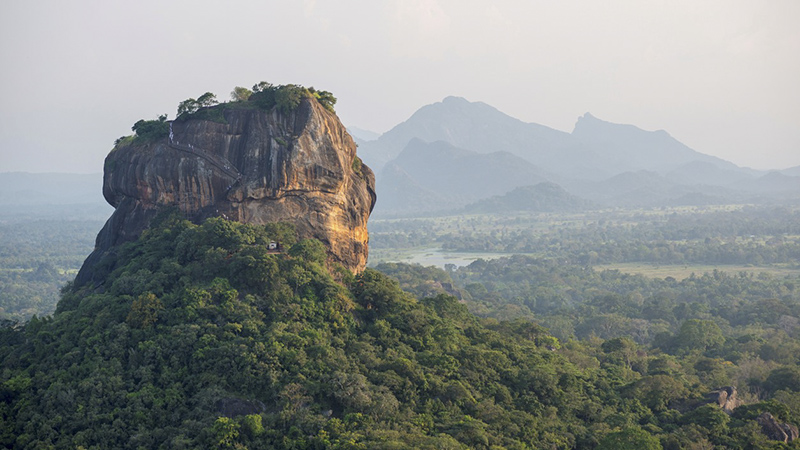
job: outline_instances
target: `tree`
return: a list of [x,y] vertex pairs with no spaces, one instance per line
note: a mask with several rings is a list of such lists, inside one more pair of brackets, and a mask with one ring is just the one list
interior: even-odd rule
[[264,81],[260,81],[262,82],[257,83],[252,87],[252,91],[255,93],[271,90],[275,87],[270,83]]
[[300,103],[306,91],[302,86],[291,84],[280,86],[275,93],[275,104],[282,113],[287,114],[294,110]]
[[132,131],[136,132],[136,137],[145,140],[153,140],[165,136],[169,133],[169,124],[167,121],[167,113],[159,116],[157,120],[147,120],[141,119],[132,126]]
[[662,450],[662,447],[658,439],[640,428],[631,427],[623,430],[607,434],[599,443],[596,450]]
[[237,447],[237,443],[239,436],[239,429],[242,427],[232,419],[225,417],[219,417],[215,422],[212,428],[213,432],[212,442],[215,448],[220,449],[232,449]]
[[296,229],[293,224],[285,222],[274,222],[272,223],[267,223],[264,227],[266,234],[270,239],[275,241],[283,248],[289,248],[295,244],[298,238]]
[[197,104],[201,107],[209,107],[214,105],[218,103],[215,94],[210,92],[206,92],[200,96],[197,100]]
[[322,264],[325,262],[327,254],[325,246],[319,240],[313,239],[304,239],[292,246],[288,252],[291,256],[303,259],[304,261]]
[[185,100],[178,105],[177,113],[178,117],[184,114],[194,114],[201,108],[213,106],[218,103],[215,94],[210,92],[206,92],[196,99],[192,98]]
[[398,284],[394,279],[390,278],[375,270],[368,268],[358,275],[355,283],[352,287],[352,291],[358,302],[366,309],[375,311],[379,317],[398,312],[412,303],[409,296],[400,289]]
[[730,422],[730,416],[715,404],[708,404],[695,409],[684,415],[682,421],[688,424],[695,424],[703,427],[715,434],[721,435],[727,432],[728,423]]
[[158,319],[158,313],[164,309],[162,302],[152,293],[148,292],[140,295],[132,302],[130,311],[125,321],[132,327],[145,329],[151,327]]
[[630,369],[632,360],[636,355],[636,344],[630,338],[624,337],[620,337],[606,341],[601,345],[601,349],[608,355],[609,359],[615,362],[620,363],[624,361],[626,367]]
[[686,396],[688,392],[687,388],[682,383],[671,376],[665,375],[655,375],[643,377],[627,388],[627,393],[630,398],[638,399],[645,405],[654,411],[665,411],[672,401]]
[[800,370],[796,367],[782,367],[772,371],[764,382],[764,386],[771,392],[775,392],[779,390],[787,390],[796,392],[800,391]]
[[190,98],[178,104],[177,115],[180,116],[184,114],[193,114],[199,109],[199,105],[196,99]]
[[715,322],[708,320],[691,319],[684,322],[676,338],[676,342],[679,349],[688,351],[695,350],[700,350],[704,351],[711,348],[715,348],[720,346],[726,341],[720,328]]
[[316,98],[320,104],[328,110],[332,112],[334,111],[334,105],[336,104],[337,100],[330,91],[317,91],[315,88],[311,87],[307,89],[315,99]]
[[230,94],[233,101],[247,101],[254,92],[244,87],[236,86]]

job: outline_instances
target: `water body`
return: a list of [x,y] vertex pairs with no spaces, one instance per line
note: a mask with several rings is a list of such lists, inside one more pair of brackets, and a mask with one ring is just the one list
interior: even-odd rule
[[383,262],[392,262],[414,264],[419,264],[423,266],[435,266],[444,269],[446,264],[453,264],[459,267],[468,265],[474,261],[479,259],[490,260],[513,255],[506,253],[455,252],[445,251],[440,248],[428,248],[399,254],[382,256],[378,251],[374,256],[371,252],[369,264],[373,265]]

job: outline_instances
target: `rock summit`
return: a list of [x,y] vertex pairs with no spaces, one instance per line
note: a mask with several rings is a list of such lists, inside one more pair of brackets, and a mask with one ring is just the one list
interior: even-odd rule
[[154,139],[122,139],[105,160],[103,191],[105,199],[116,209],[97,237],[95,249],[87,259],[76,280],[78,285],[93,281],[93,266],[118,245],[137,238],[160,211],[166,208],[178,209],[187,219],[197,222],[210,217],[221,217],[247,223],[287,222],[294,224],[300,238],[317,238],[327,247],[329,259],[355,272],[363,271],[368,257],[367,221],[376,201],[374,173],[356,157],[356,145],[335,114],[312,97],[304,97],[290,112],[277,107],[267,109],[253,107],[246,102],[227,103],[206,108],[214,114],[186,114],[162,126],[169,126],[169,133]]

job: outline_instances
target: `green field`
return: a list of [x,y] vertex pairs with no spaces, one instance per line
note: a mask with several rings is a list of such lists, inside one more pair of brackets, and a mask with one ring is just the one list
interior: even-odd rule
[[594,265],[594,269],[598,271],[607,270],[618,270],[623,273],[638,274],[653,278],[661,278],[672,277],[678,280],[688,278],[691,274],[700,275],[718,270],[730,274],[736,274],[742,272],[757,274],[768,274],[777,277],[796,276],[800,276],[800,268],[783,267],[779,266],[760,267],[741,265],[655,265],[639,263],[619,263],[613,264]]

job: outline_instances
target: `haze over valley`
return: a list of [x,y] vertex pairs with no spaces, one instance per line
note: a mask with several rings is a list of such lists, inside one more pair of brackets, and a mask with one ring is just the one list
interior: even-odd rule
[[727,0],[651,2],[402,0],[330,2],[202,2],[170,1],[106,2],[38,0],[0,3],[0,343],[0,449],[354,450],[785,450],[800,448],[800,26],[800,2]]

